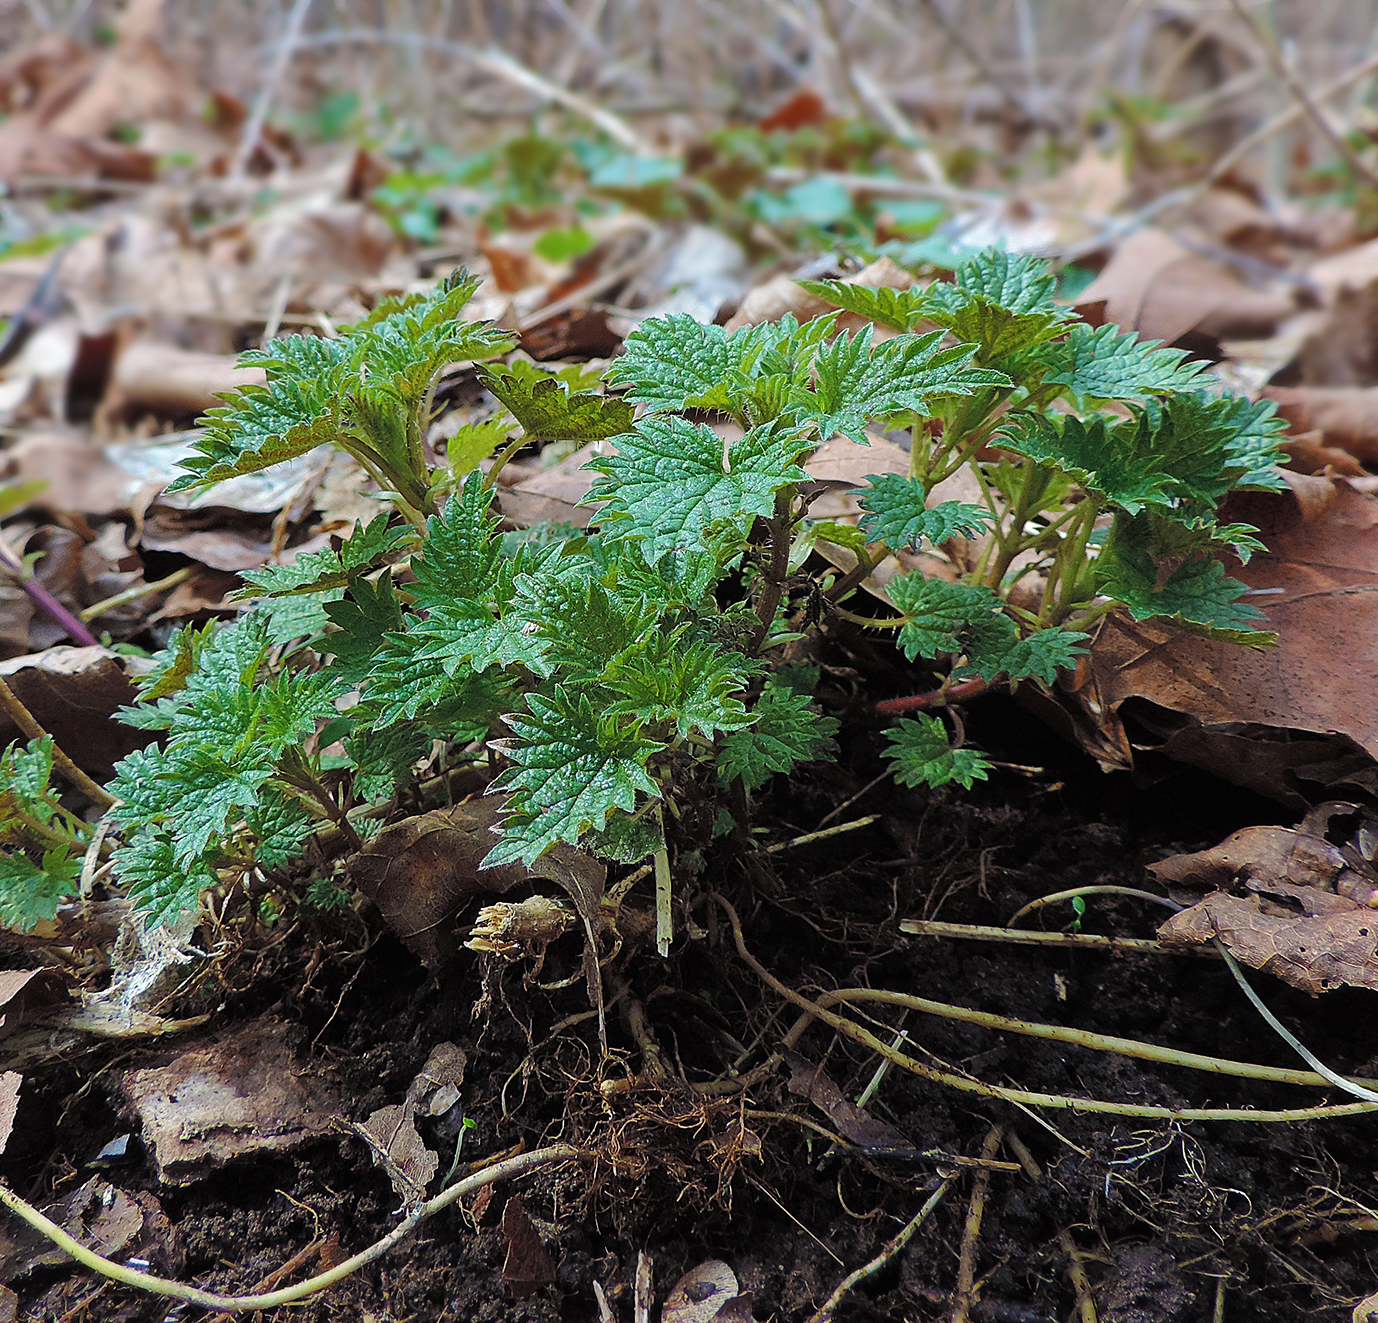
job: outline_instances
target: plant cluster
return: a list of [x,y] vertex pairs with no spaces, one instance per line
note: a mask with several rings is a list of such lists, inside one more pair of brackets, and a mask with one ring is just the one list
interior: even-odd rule
[[[602,381],[580,368],[551,372],[514,357],[504,334],[461,318],[476,281],[453,276],[428,295],[389,300],[337,339],[292,335],[244,356],[266,370],[266,385],[242,388],[208,416],[181,487],[201,486],[333,444],[374,475],[392,507],[335,547],[245,575],[250,607],[238,622],[176,632],[123,719],[163,738],[120,762],[113,783],[117,878],[146,913],[166,920],[194,906],[202,890],[283,869],[323,824],[357,844],[387,810],[385,800],[439,749],[500,760],[506,816],[486,862],[532,862],[559,842],[627,863],[654,856],[668,885],[666,821],[690,814],[696,832],[725,831],[769,778],[830,753],[839,724],[812,701],[813,667],[783,664],[783,644],[851,623],[891,634],[904,655],[960,679],[1047,685],[1077,661],[1096,622],[1116,609],[1251,646],[1270,642],[1218,557],[1258,549],[1256,530],[1216,518],[1222,497],[1240,487],[1274,487],[1279,426],[1269,406],[1211,393],[1184,354],[1076,321],[1052,297],[1054,278],[1042,263],[997,252],[969,259],[951,282],[899,291],[820,281],[811,290],[874,325],[839,331],[840,311],[800,325],[791,318],[731,332],[678,315],[642,323]],[[41,746],[0,763],[11,848],[0,888],[17,927],[51,913],[86,838],[49,795]],[[504,531],[494,479],[517,450],[554,441],[593,447],[592,527]],[[857,523],[811,519],[807,456],[836,435],[866,446],[871,427],[908,432],[910,473],[875,475],[860,491]],[[931,715],[893,726],[886,755],[906,785],[973,784],[989,764]],[[427,441],[439,373],[472,362],[499,409],[490,421],[461,428],[437,463]],[[950,578],[905,571],[889,579],[885,615],[853,612],[858,587],[888,558],[924,544],[950,552]],[[942,499],[941,486],[965,470],[972,498]]]

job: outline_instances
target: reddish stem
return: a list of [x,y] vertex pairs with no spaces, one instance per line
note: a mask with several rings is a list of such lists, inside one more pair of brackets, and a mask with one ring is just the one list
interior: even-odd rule
[[4,544],[0,541],[0,558],[35,604],[61,626],[76,643],[85,646],[99,646],[99,641],[81,620],[58,601],[51,592],[33,578],[25,575],[23,566]]
[[928,692],[879,701],[864,708],[864,714],[879,716],[895,716],[914,711],[923,710],[973,698],[986,691],[988,686],[985,680],[978,677],[953,685]]

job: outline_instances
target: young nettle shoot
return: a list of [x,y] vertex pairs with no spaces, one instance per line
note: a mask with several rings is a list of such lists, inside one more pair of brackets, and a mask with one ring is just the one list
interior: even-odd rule
[[[1217,394],[1184,354],[1076,321],[1052,299],[1053,277],[1041,262],[996,252],[968,260],[951,283],[899,291],[817,281],[809,289],[885,330],[838,331],[839,312],[799,325],[792,317],[731,332],[678,315],[643,321],[602,381],[509,359],[506,335],[461,317],[476,282],[459,275],[427,295],[388,301],[336,340],[293,335],[245,356],[268,374],[212,412],[180,487],[202,486],[330,445],[352,454],[384,489],[398,516],[380,515],[335,548],[245,575],[251,608],[237,623],[176,632],[124,719],[165,737],[118,765],[115,875],[145,913],[167,920],[195,905],[201,891],[281,871],[322,825],[357,843],[370,829],[367,805],[387,799],[441,741],[499,758],[507,814],[486,862],[531,862],[560,842],[627,864],[653,857],[668,948],[669,824],[703,843],[773,777],[831,753],[839,722],[812,701],[813,667],[783,664],[783,643],[853,622],[891,635],[904,655],[961,682],[1050,684],[1083,653],[1095,623],[1116,610],[1255,647],[1271,642],[1219,558],[1259,548],[1255,529],[1216,518],[1221,499],[1240,487],[1278,487],[1273,406]],[[597,443],[589,531],[504,533],[493,479],[505,460],[531,442]],[[2,882],[14,922],[37,921],[66,887],[85,836],[44,798],[39,773],[12,752],[1,791],[23,808]],[[806,464],[813,450],[838,435],[866,447],[871,429],[902,429],[910,436],[909,472],[869,478],[855,524],[810,519]],[[894,724],[886,753],[903,785],[971,785],[990,764],[936,716]],[[500,412],[450,439],[444,461],[432,463],[428,437],[439,373],[473,360]],[[859,606],[860,585],[890,556],[926,545],[948,554],[946,577],[900,572],[871,609]],[[844,563],[814,570],[819,545]],[[964,472],[966,495],[945,494]]]

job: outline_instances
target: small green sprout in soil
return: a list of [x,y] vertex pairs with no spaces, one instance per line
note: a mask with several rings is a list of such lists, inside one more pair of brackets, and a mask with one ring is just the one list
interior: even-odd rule
[[[551,372],[514,357],[506,334],[461,315],[478,282],[458,274],[428,294],[388,300],[337,339],[292,335],[243,356],[267,375],[210,413],[178,489],[199,488],[331,445],[355,457],[393,505],[336,547],[245,574],[250,609],[235,623],[177,630],[122,719],[163,739],[123,760],[112,783],[116,878],[151,919],[169,922],[197,905],[200,894],[278,876],[322,829],[357,847],[440,742],[450,756],[497,759],[506,813],[486,863],[532,862],[560,842],[627,864],[654,856],[666,880],[667,829],[700,843],[737,821],[769,779],[831,754],[839,723],[812,699],[816,668],[785,664],[786,645],[839,628],[872,628],[954,684],[1050,685],[1084,653],[1095,624],[1116,611],[1250,647],[1272,642],[1219,558],[1258,550],[1257,530],[1216,515],[1230,491],[1280,486],[1273,406],[1215,393],[1185,354],[1077,321],[1053,297],[1055,278],[1042,262],[994,251],[965,261],[952,281],[902,291],[818,281],[807,287],[840,309],[802,325],[789,318],[732,332],[679,315],[645,320],[602,380],[582,368]],[[90,828],[63,810],[47,786],[49,763],[40,743],[0,760],[5,832],[0,901],[13,927],[34,927],[73,889]],[[598,443],[590,529],[503,531],[494,486],[503,464],[528,445]],[[805,460],[831,437],[868,445],[868,428],[908,433],[909,473],[874,475],[860,491],[858,523],[810,519]],[[971,785],[991,765],[935,715],[893,724],[885,754],[906,786]],[[470,362],[502,410],[491,421],[461,428],[437,464],[427,441],[439,373]],[[860,608],[859,586],[891,556],[959,539],[952,580],[903,571],[887,582],[888,607]],[[884,329],[838,330],[844,310]],[[333,882],[310,893],[316,907],[338,902]],[[850,568],[821,567],[820,545]],[[944,495],[965,473],[965,499]]]

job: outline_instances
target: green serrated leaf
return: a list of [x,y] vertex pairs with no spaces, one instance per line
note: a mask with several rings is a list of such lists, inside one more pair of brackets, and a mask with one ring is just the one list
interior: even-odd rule
[[866,475],[869,487],[855,491],[864,514],[858,524],[870,543],[882,543],[894,550],[917,548],[924,538],[936,546],[955,537],[971,538],[980,535],[994,520],[984,508],[955,501],[945,501],[931,508],[925,506],[925,487],[921,481],[888,473]]
[[249,586],[233,595],[231,600],[318,593],[347,586],[352,571],[371,569],[412,532],[404,526],[390,526],[390,515],[380,513],[366,527],[356,522],[352,534],[337,549],[333,547],[300,556],[290,565],[267,565],[242,572],[241,576]]
[[996,250],[976,254],[959,265],[953,285],[936,282],[928,288],[927,319],[951,331],[958,340],[978,346],[976,361],[986,365],[1057,338],[1076,315],[1053,300],[1056,278],[1043,260]]
[[807,292],[844,310],[900,332],[910,332],[925,318],[927,302],[925,290],[916,285],[903,291],[887,287],[874,288],[838,280],[801,280],[796,283]]
[[356,767],[353,784],[355,798],[362,803],[386,799],[400,782],[406,779],[419,761],[430,752],[433,737],[422,725],[398,721],[379,728],[355,731],[345,739],[345,749]]
[[490,420],[485,422],[463,425],[446,443],[446,461],[451,477],[459,483],[478,469],[483,460],[487,459],[507,441],[509,428],[504,420]]
[[678,736],[685,740],[694,730],[711,739],[716,733],[740,729],[753,723],[740,695],[751,674],[760,668],[739,654],[720,652],[710,645],[686,639],[684,630],[676,631],[654,630],[634,648],[625,650],[606,667],[601,683],[617,697],[605,708],[609,715],[628,715],[646,724],[672,723]]
[[181,691],[192,673],[196,670],[202,652],[216,631],[216,624],[212,621],[199,628],[189,625],[175,627],[164,648],[153,656],[154,668],[136,681],[141,703],[152,703]]
[[362,378],[369,390],[382,392],[406,409],[420,404],[438,371],[454,363],[486,361],[514,348],[514,338],[489,324],[461,321],[461,311],[481,281],[460,270],[441,282],[432,293],[414,302],[405,301],[378,309],[349,333],[349,380]]
[[24,854],[0,852],[0,926],[22,933],[31,932],[41,924],[54,920],[60,902],[75,895],[81,864],[81,854],[73,854],[61,847],[53,847],[43,854],[41,864],[36,864]]
[[654,564],[675,548],[699,546],[712,524],[726,524],[744,539],[753,519],[773,514],[775,493],[784,487],[808,480],[796,461],[811,447],[794,429],[776,424],[754,428],[724,450],[723,439],[709,427],[678,417],[641,419],[616,454],[596,458],[586,466],[601,474],[581,503],[605,505],[598,516],[604,528],[617,537],[639,539],[647,563]]
[[889,599],[905,619],[897,641],[910,661],[919,656],[931,658],[945,652],[967,652],[957,635],[964,626],[977,626],[990,620],[1003,605],[997,595],[986,587],[926,578],[919,572],[894,578],[888,586]]
[[631,429],[634,413],[631,403],[592,392],[572,394],[564,383],[547,374],[536,380],[508,369],[482,369],[478,375],[483,384],[515,417],[529,437],[550,441],[569,440],[582,445],[619,435]]
[[1264,617],[1261,611],[1239,600],[1248,587],[1226,575],[1224,567],[1211,553],[1212,529],[1190,527],[1149,514],[1136,517],[1117,516],[1094,567],[1101,592],[1123,603],[1135,619],[1167,618],[1187,630],[1257,647],[1269,646],[1277,637],[1257,629],[1254,623]]
[[222,397],[227,403],[207,411],[202,420],[202,430],[193,443],[194,452],[179,465],[188,472],[167,486],[168,494],[203,487],[222,480],[275,466],[344,436],[335,408],[335,395],[330,381],[300,380],[284,377],[264,386],[250,384]]
[[533,692],[526,700],[530,715],[514,714],[506,718],[516,737],[502,748],[514,765],[495,782],[495,788],[508,790],[510,812],[503,825],[502,839],[484,861],[484,867],[518,860],[529,865],[555,842],[576,843],[583,832],[601,831],[613,810],[634,811],[638,794],[657,799],[661,791],[646,769],[649,758],[665,746],[647,738],[636,725],[597,714],[587,695],[574,699],[558,686],[549,698]]
[[751,728],[732,731],[721,740],[717,760],[719,781],[726,786],[739,776],[748,791],[759,790],[773,775],[790,771],[797,763],[817,760],[832,752],[838,723],[835,719],[819,715],[811,706],[809,696],[771,678],[765,685],[753,711],[754,722]]
[[323,605],[323,609],[328,619],[337,629],[322,642],[322,651],[335,656],[335,668],[344,684],[359,684],[369,676],[373,659],[387,633],[403,629],[403,616],[392,582],[390,570],[385,570],[375,583],[357,575],[349,586],[347,599]]
[[1141,340],[1135,332],[1123,332],[1113,323],[1095,329],[1084,323],[1075,323],[1065,339],[1042,350],[1040,358],[1047,368],[1044,383],[1062,385],[1078,409],[1086,409],[1088,401],[1120,401],[1142,403],[1153,397],[1198,387],[1206,364],[1188,358],[1187,351],[1162,347],[1159,341]]
[[862,444],[867,444],[864,429],[867,421],[898,412],[928,413],[929,403],[938,397],[969,395],[981,388],[1009,386],[1009,379],[1002,373],[969,365],[974,346],[967,344],[941,348],[942,331],[922,336],[899,336],[872,347],[872,330],[868,327],[855,335],[843,334],[818,350],[813,394],[800,404],[797,416],[815,421],[821,441],[839,432]]
[[913,719],[901,718],[897,725],[886,730],[889,743],[883,754],[894,766],[895,779],[900,785],[937,787],[949,783],[956,783],[969,790],[976,780],[987,780],[991,764],[982,753],[969,747],[952,748],[941,719],[925,715]]
[[120,883],[150,926],[170,925],[187,912],[195,909],[203,892],[219,885],[218,877],[202,858],[188,859],[179,855],[169,831],[154,828],[142,830],[114,855],[114,871]]
[[441,513],[429,518],[422,552],[411,561],[416,583],[409,589],[420,608],[443,607],[461,599],[484,602],[502,587],[510,595],[511,563],[504,558],[496,520],[490,513],[495,493],[485,488],[479,473],[471,473],[458,493],[452,496]]

